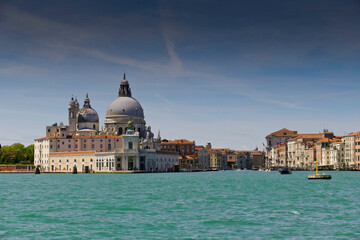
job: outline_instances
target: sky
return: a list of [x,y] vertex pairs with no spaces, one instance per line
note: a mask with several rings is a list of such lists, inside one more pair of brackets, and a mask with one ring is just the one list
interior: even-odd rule
[[303,133],[317,133],[326,128],[340,136],[360,130],[360,80],[360,1],[305,0],[301,1],[214,1],[210,0],[168,1],[6,1],[0,1],[0,144],[7,145],[18,142],[28,145],[36,138],[45,137],[45,127],[56,121],[68,124],[67,109],[71,95],[78,97],[81,107],[87,92],[103,126],[108,106],[117,96],[120,81],[125,72],[134,96],[143,107],[146,121],[155,134],[160,130],[162,138],[195,140],[198,146],[211,142],[213,147],[240,150],[262,149],[266,134],[285,128]]

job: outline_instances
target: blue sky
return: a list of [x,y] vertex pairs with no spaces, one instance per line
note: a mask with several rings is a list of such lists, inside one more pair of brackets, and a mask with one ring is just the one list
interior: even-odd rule
[[133,95],[143,106],[146,120],[156,134],[160,128],[162,137],[167,139],[186,138],[202,145],[211,142],[214,147],[229,147],[235,149],[253,149],[257,146],[261,148],[266,135],[284,127],[306,133],[319,132],[326,128],[340,135],[359,130],[360,73],[360,3],[356,1],[304,1],[0,1],[0,143],[4,145],[19,142],[31,144],[34,138],[45,136],[45,126],[57,121],[67,123],[67,106],[72,95],[77,96],[81,105],[88,91],[92,106],[98,113],[103,124],[108,105],[115,99],[122,76],[125,71],[132,88]]

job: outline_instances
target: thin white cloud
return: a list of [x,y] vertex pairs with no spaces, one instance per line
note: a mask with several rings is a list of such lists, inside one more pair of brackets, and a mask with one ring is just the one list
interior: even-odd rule
[[168,99],[164,97],[157,93],[155,93],[154,96],[161,100],[165,103],[172,105],[173,103]]
[[167,51],[170,57],[170,65],[173,70],[182,70],[183,66],[182,62],[181,61],[178,56],[177,52],[175,51],[175,47],[173,42],[170,36],[171,34],[170,28],[166,25],[163,25],[162,28],[162,32],[166,45]]

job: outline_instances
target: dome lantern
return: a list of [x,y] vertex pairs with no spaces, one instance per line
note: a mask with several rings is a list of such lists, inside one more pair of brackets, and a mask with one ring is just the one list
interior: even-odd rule
[[126,77],[125,72],[124,75],[123,79],[120,84],[120,87],[118,95],[120,97],[132,97],[131,93],[131,89],[127,80]]

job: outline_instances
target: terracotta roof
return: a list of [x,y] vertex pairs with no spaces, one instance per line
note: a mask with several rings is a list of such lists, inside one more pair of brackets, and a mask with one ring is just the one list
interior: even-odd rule
[[95,151],[88,151],[86,152],[64,152],[50,153],[49,156],[62,156],[77,155],[92,155],[96,153]]
[[270,134],[266,136],[266,138],[273,137],[285,137],[290,136],[288,137],[293,137],[297,135],[297,131],[292,131],[285,128],[282,129],[277,131]]
[[289,141],[299,139],[321,139],[325,137],[321,134],[300,134],[295,137],[289,140]]
[[264,155],[264,152],[260,151],[255,151],[250,153],[252,154],[250,155]]
[[360,131],[352,133],[351,133],[345,136],[355,136],[360,135]]
[[180,140],[176,140],[165,142],[160,143],[162,144],[194,144],[195,142],[196,141],[191,141],[184,139],[178,139]]

